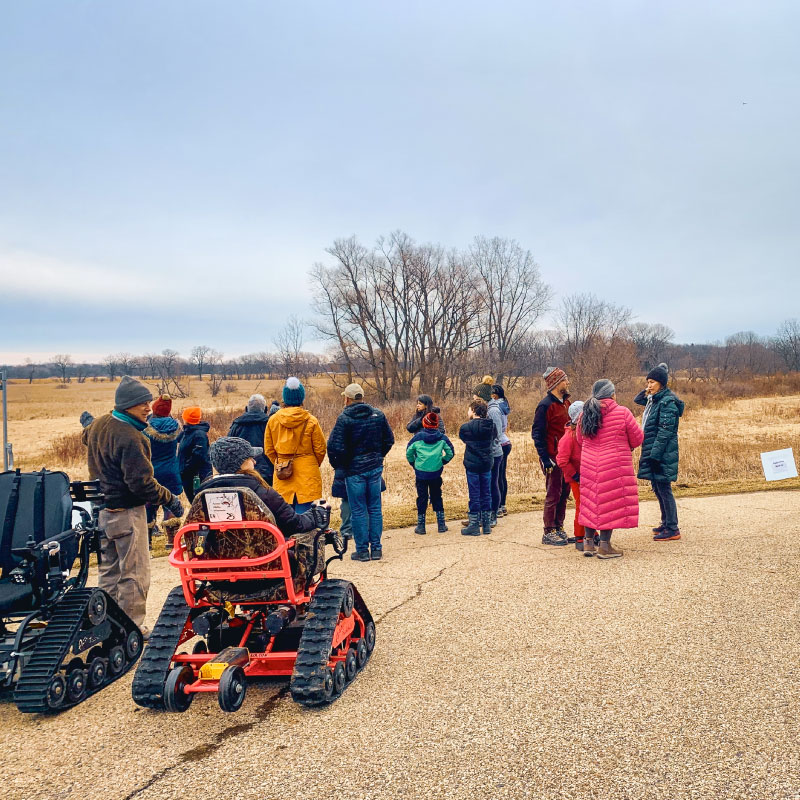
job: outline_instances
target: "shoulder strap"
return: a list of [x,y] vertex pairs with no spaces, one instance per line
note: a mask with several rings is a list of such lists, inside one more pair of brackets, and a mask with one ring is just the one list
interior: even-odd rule
[[21,477],[18,470],[12,480],[12,485],[7,504],[5,516],[3,524],[2,537],[0,540],[0,567],[6,568],[10,566],[12,562],[11,556],[12,542],[19,499],[19,492]]

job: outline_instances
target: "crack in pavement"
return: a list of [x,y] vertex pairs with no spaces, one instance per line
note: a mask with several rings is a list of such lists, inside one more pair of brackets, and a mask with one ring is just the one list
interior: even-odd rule
[[434,582],[441,578],[445,572],[463,561],[466,555],[466,553],[452,563],[441,568],[437,574],[417,584],[414,592],[399,603],[386,611],[379,617],[375,621],[376,626],[385,620],[388,616],[422,595],[422,591],[425,586]]

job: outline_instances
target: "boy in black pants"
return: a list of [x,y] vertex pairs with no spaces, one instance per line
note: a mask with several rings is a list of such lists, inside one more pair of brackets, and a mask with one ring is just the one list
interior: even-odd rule
[[422,535],[426,533],[425,520],[429,495],[431,504],[436,514],[439,533],[447,531],[442,495],[442,468],[454,457],[454,450],[449,438],[440,430],[440,416],[434,412],[429,412],[422,417],[422,430],[414,435],[408,444],[406,453],[407,459],[414,468],[416,477],[418,522],[414,532]]
[[493,462],[492,449],[492,441],[495,435],[495,426],[493,421],[488,418],[488,406],[483,400],[475,400],[470,405],[468,411],[469,421],[460,426],[459,437],[466,445],[464,459],[469,495],[469,505],[468,524],[462,531],[462,535],[479,536],[483,527],[483,534],[491,534],[491,474]]

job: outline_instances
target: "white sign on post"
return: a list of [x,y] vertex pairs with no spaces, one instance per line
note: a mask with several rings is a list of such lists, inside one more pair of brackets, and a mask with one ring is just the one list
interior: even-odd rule
[[239,500],[239,496],[237,492],[207,492],[205,496],[207,511],[209,522],[220,522],[241,521],[243,518],[242,511]]
[[761,457],[766,480],[773,481],[798,477],[798,472],[793,453],[791,448],[763,453],[762,452]]

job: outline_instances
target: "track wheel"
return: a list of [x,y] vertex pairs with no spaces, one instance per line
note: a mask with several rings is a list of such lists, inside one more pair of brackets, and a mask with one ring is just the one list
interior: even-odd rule
[[326,671],[323,686],[323,702],[328,702],[334,697],[334,683],[333,672],[329,667]]
[[66,681],[67,691],[67,696],[70,702],[77,703],[85,697],[87,689],[87,674],[83,667],[83,662],[79,659],[74,659],[67,668],[67,677]]
[[105,593],[101,590],[97,590],[92,595],[89,601],[86,613],[89,621],[93,625],[99,625],[105,620],[107,611],[107,603]]
[[333,671],[333,694],[338,697],[344,689],[346,684],[346,671],[344,663],[340,661],[336,665]]
[[368,653],[371,653],[374,648],[376,639],[376,631],[374,622],[370,621],[366,626],[364,638],[367,647]]
[[354,648],[350,648],[347,653],[345,660],[345,675],[347,682],[352,681],[356,674],[358,669],[358,665],[356,653]]
[[219,680],[218,701],[221,709],[226,712],[233,712],[238,710],[241,706],[246,695],[247,683],[244,671],[241,667],[232,665],[227,667],[223,672]]
[[341,611],[345,618],[349,618],[352,613],[354,605],[354,593],[352,585],[347,587],[347,589],[342,600]]
[[66,681],[63,675],[59,673],[52,677],[48,688],[46,700],[48,708],[52,709],[56,709],[63,705],[67,692],[67,686]]
[[140,630],[137,628],[129,633],[126,639],[125,650],[128,660],[134,661],[141,652],[143,645],[143,636]]
[[89,662],[88,671],[88,678],[89,686],[93,689],[97,689],[104,683],[107,673],[107,664],[106,659],[101,656],[96,656]]
[[191,704],[194,698],[194,694],[184,692],[187,686],[194,682],[194,672],[189,665],[175,666],[170,672],[165,683],[163,696],[166,710],[173,712],[185,712]]
[[116,676],[121,674],[125,665],[125,649],[120,645],[110,648],[108,659],[109,659],[108,668],[112,675]]
[[361,637],[356,646],[356,653],[357,665],[359,669],[365,664],[369,654],[365,640]]

